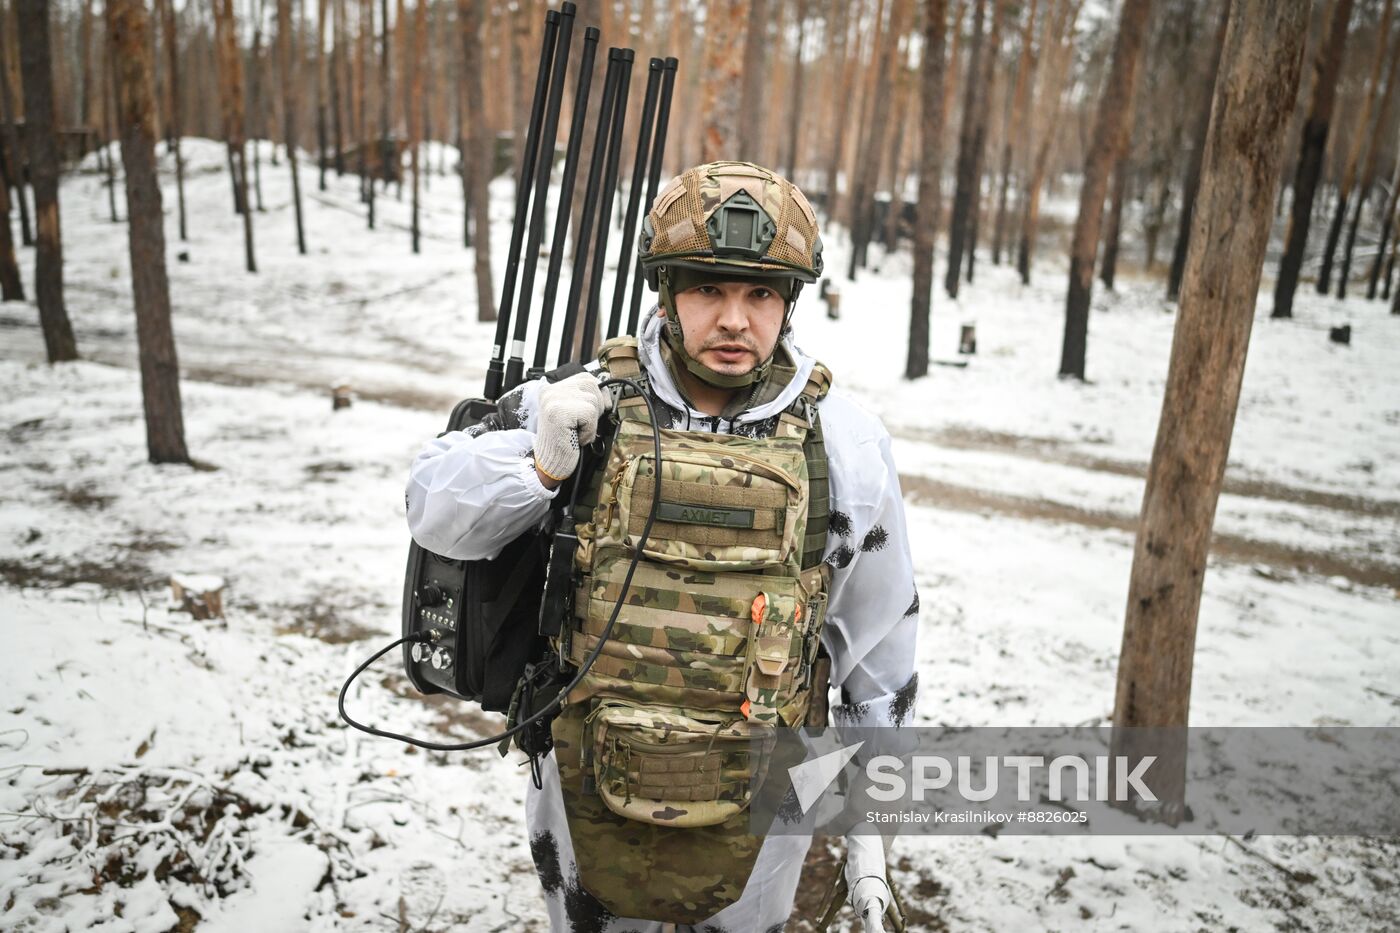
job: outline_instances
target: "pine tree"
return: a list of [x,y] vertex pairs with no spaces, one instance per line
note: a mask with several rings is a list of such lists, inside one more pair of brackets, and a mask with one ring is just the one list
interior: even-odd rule
[[1314,65],[1312,95],[1299,149],[1285,247],[1276,280],[1273,318],[1291,318],[1293,301],[1300,274],[1329,132],[1353,4],[1353,0],[1334,0],[1327,36],[1320,45]]
[[156,170],[155,144],[157,136],[147,13],[142,0],[106,0],[106,18],[116,71],[122,159],[125,168],[130,259],[149,459],[155,463],[189,463],[184,434],[177,353],[171,322],[170,298],[166,267],[161,193]]
[[307,250],[304,227],[296,145],[297,80],[293,70],[296,57],[291,21],[291,0],[277,0],[277,34],[279,67],[281,79],[284,118],[283,137],[291,175],[292,192],[298,252],[306,256]]
[[1086,160],[1071,255],[1064,336],[1059,374],[1084,380],[1089,305],[1105,192],[1113,165],[1121,157],[1131,133],[1136,82],[1151,0],[1124,0],[1110,71],[1099,106],[1092,138]]
[[913,295],[908,354],[904,376],[910,380],[927,375],[930,308],[934,284],[934,245],[941,212],[941,178],[942,166],[944,51],[947,16],[946,0],[926,0],[924,8],[924,47],[921,65],[921,137],[917,210],[913,249]]
[[59,153],[57,141],[50,35],[50,10],[48,0],[17,0],[17,28],[24,37],[20,49],[28,158],[36,219],[35,291],[49,363],[78,359],[76,342],[64,302],[63,253],[58,195]]
[[[1268,0],[1233,0],[1217,84],[1160,421],[1148,474],[1134,555],[1118,671],[1111,756],[1126,756],[1129,768],[1142,758],[1145,728],[1187,726],[1196,628],[1214,515],[1224,476],[1270,226],[1270,212],[1281,169],[1282,143],[1298,81],[1309,5]],[[1183,814],[1184,739],[1154,772],[1153,791],[1164,804],[1160,817],[1173,826]],[[1149,740],[1160,744],[1160,731]]]
[[492,278],[488,183],[493,173],[494,157],[494,135],[487,122],[483,99],[483,76],[486,66],[482,51],[480,32],[488,0],[456,0],[462,41],[462,66],[463,94],[466,104],[468,147],[477,162],[471,173],[471,214],[475,221],[474,242],[476,288],[479,321],[493,321],[497,319]]

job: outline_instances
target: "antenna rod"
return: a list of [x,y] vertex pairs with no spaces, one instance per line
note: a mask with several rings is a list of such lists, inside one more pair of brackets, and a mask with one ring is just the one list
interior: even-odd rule
[[620,73],[616,94],[616,102],[611,123],[606,167],[604,173],[604,190],[599,210],[598,228],[594,250],[595,271],[590,284],[590,292],[581,345],[583,355],[591,355],[599,311],[599,300],[616,185],[621,142],[625,120],[631,68],[634,57],[633,49],[621,49]]
[[608,62],[589,171],[579,229],[576,234],[576,245],[558,363],[562,365],[573,360],[573,343],[589,254],[590,237],[598,200],[606,143],[616,95],[620,65],[620,49],[610,48]]
[[[674,57],[667,57],[664,64],[664,75],[651,158],[645,212],[649,212],[657,194],[662,167],[675,79],[679,61]],[[643,272],[639,261],[636,269],[631,297],[627,332],[640,336],[638,321],[643,289]]]
[[504,389],[508,391],[521,383],[524,349],[547,207],[549,182],[553,167],[557,130],[576,8],[574,2],[563,2],[559,16],[558,35],[543,126],[537,144],[538,155],[528,237],[520,287],[519,304],[515,317],[510,359],[505,370]]
[[[545,370],[545,359],[565,248],[589,96],[600,31],[597,27],[590,26],[585,29],[584,43],[574,107],[561,181],[559,200],[545,282],[539,327],[532,366],[525,374],[528,379],[538,378]],[[572,336],[572,326],[565,329],[568,337]]]
[[[516,207],[495,338],[483,393],[486,399],[494,401],[500,396],[503,384],[505,343],[509,333],[510,311],[515,299],[516,279],[530,196],[529,180],[534,174],[540,125],[543,119],[546,90],[549,84],[550,65],[556,41],[560,14],[552,10],[547,12],[537,78],[520,170],[516,177]],[[479,169],[490,171],[490,166]]]
[[662,78],[663,62],[660,58],[650,58],[641,123],[639,127],[634,164],[629,184],[628,203],[619,253],[612,303],[612,307],[607,334],[608,338],[617,337],[622,321],[622,313],[632,256],[632,243],[636,229],[639,204],[646,179],[647,156],[652,134],[659,86]]

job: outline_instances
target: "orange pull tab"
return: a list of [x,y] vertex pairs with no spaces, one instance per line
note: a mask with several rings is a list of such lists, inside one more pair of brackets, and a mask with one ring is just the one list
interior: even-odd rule
[[749,718],[751,709],[751,704],[750,700],[746,698],[743,702],[740,708],[741,713],[743,714],[745,718]]
[[766,595],[761,592],[754,600],[751,607],[751,616],[752,620],[755,625],[761,625],[766,607]]
[[800,622],[803,614],[802,609],[802,604],[800,603],[795,603],[794,610],[794,622]]

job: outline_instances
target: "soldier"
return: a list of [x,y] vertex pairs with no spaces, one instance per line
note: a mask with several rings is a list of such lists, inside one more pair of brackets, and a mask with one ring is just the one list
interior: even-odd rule
[[632,378],[648,393],[658,424],[638,397],[618,403],[619,429],[582,499],[575,606],[556,648],[576,666],[593,650],[613,608],[654,496],[653,432],[662,429],[661,502],[623,608],[593,667],[552,724],[554,744],[526,801],[531,847],[555,931],[781,931],[790,914],[809,837],[747,833],[748,782],[740,774],[751,741],[778,727],[802,725],[812,705],[825,706],[825,685],[813,681],[825,658],[842,701],[830,708],[832,725],[899,727],[913,722],[918,601],[890,437],[878,419],[830,386],[831,373],[797,347],[790,326],[799,291],[821,275],[822,247],[811,205],[790,181],[750,163],[718,162],[687,170],[660,193],[642,228],[638,257],[660,301],[638,336],[610,340],[584,373],[546,375],[507,393],[485,423],[433,440],[413,463],[407,492],[409,527],[420,546],[451,558],[484,560],[542,520],[610,404],[599,375]]

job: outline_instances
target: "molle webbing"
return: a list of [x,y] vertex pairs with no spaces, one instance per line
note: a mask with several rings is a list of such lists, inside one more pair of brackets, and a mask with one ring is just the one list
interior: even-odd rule
[[[828,464],[821,421],[816,403],[826,396],[831,384],[831,374],[824,365],[816,362],[801,395],[780,415],[780,429],[789,432],[802,431],[804,452],[807,463],[809,483],[809,506],[801,567],[806,570],[816,566],[823,560],[828,529],[830,488]],[[646,387],[647,378],[640,364],[638,344],[634,337],[624,336],[606,342],[600,350],[599,359],[610,377],[638,380]],[[642,409],[634,413],[646,419],[645,401],[629,394],[618,405],[620,415],[631,409]],[[599,492],[595,489],[581,497],[581,507],[590,509],[580,521],[587,520]]]

